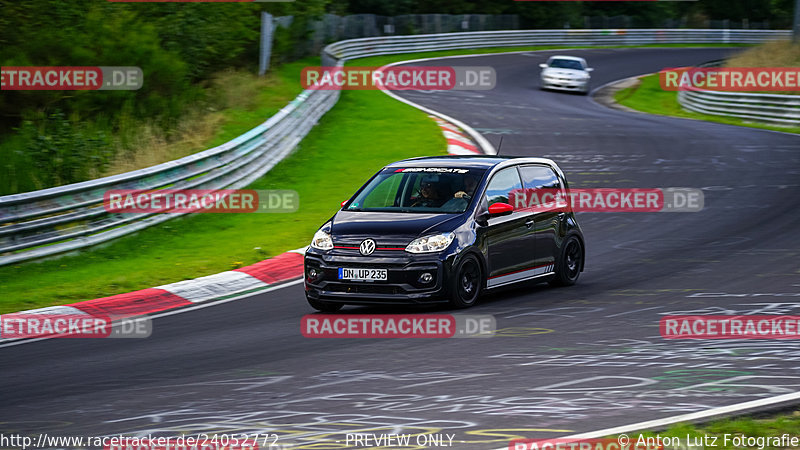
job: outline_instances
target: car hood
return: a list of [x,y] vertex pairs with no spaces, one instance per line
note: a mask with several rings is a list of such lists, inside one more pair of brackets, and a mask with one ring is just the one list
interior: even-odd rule
[[547,76],[551,76],[567,78],[582,78],[588,75],[588,73],[582,70],[571,69],[553,68],[547,68],[542,70],[542,75]]
[[369,237],[380,243],[391,243],[406,244],[412,240],[425,234],[448,231],[452,231],[463,221],[463,214],[433,214],[411,213],[361,212],[343,210],[338,212],[330,222],[331,229],[330,233],[335,242],[359,241]]

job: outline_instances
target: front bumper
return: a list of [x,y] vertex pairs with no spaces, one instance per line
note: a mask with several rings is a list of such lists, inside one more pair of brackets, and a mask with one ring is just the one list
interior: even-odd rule
[[587,92],[589,80],[560,79],[556,78],[549,78],[547,79],[541,78],[541,87],[548,89],[555,89],[582,92]]
[[[306,294],[309,298],[323,300],[335,303],[358,304],[426,304],[447,302],[449,273],[455,255],[431,254],[411,254],[404,251],[378,252],[368,257],[346,252],[325,252],[309,249],[304,259],[304,281]],[[339,267],[379,269],[387,269],[387,281],[354,281],[337,279]],[[419,277],[424,273],[430,273],[433,279],[427,283],[420,282]],[[315,278],[309,275],[313,269],[318,274]]]

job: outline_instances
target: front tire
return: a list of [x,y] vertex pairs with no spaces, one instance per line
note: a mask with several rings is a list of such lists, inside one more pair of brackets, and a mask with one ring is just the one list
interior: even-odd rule
[[472,306],[477,302],[483,286],[483,277],[481,265],[474,255],[470,254],[464,257],[453,272],[453,276],[450,285],[450,304],[456,308],[467,308]]
[[336,303],[327,302],[310,298],[311,297],[307,297],[307,301],[311,307],[321,312],[326,313],[334,313],[340,310],[343,306],[342,304]]
[[556,263],[555,274],[549,283],[554,286],[567,286],[574,285],[578,279],[583,265],[584,251],[582,241],[574,234],[567,237],[562,246],[561,256]]

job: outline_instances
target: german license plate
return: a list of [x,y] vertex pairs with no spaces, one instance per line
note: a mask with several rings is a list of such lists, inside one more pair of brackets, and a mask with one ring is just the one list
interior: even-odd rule
[[374,269],[352,268],[338,268],[338,279],[343,280],[372,281],[385,281],[388,277],[387,269]]

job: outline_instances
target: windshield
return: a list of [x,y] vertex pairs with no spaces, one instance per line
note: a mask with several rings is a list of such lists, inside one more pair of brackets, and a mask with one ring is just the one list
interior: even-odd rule
[[549,67],[554,68],[570,69],[579,70],[583,70],[583,66],[581,62],[576,60],[562,59],[554,59],[550,61]]
[[453,168],[419,168],[385,169],[378,175],[347,205],[346,210],[351,211],[430,213],[461,213],[466,210],[475,195],[475,191],[486,170]]

